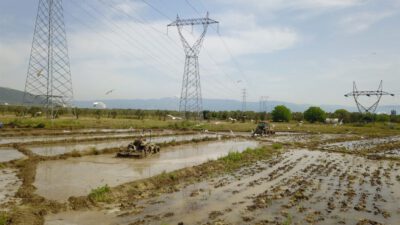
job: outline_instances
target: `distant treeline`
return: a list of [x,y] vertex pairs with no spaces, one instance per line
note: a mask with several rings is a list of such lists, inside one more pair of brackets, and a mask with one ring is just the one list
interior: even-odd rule
[[[344,109],[339,109],[334,112],[324,112],[320,107],[311,107],[303,112],[292,112],[286,107],[282,105],[275,107],[271,112],[237,111],[202,111],[202,117],[206,120],[224,120],[234,122],[243,122],[251,120],[255,121],[266,120],[270,120],[276,122],[304,121],[313,122],[325,122],[326,118],[336,118],[344,123],[371,122],[400,122],[400,115],[376,114],[363,114],[356,112],[349,112]],[[120,109],[106,109],[84,108],[62,108],[57,110],[56,117],[67,115],[73,116],[78,119],[81,117],[108,118],[139,119],[139,120],[148,119],[166,120],[171,118],[169,115],[176,117],[183,117],[183,115],[177,111],[163,110]],[[45,116],[45,109],[41,107],[7,106],[2,105],[0,108],[0,114],[13,114],[18,117],[26,116],[35,117],[41,117]],[[191,118],[195,118],[195,114],[189,114],[185,116]]]

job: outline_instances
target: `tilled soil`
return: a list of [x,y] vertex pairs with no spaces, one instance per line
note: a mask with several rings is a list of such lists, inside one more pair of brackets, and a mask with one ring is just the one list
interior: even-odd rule
[[102,211],[83,211],[68,212],[46,216],[46,224],[201,224],[397,224],[400,219],[400,163],[394,161],[370,160],[358,156],[317,151],[299,150],[292,150],[270,160],[262,161],[244,168],[231,174],[187,186],[176,192],[162,195],[138,202],[125,201],[115,205],[107,205]]
[[5,208],[5,207],[1,206],[7,204],[5,203],[15,202],[16,200],[14,196],[20,186],[22,182],[21,181],[17,176],[17,171],[14,169],[1,169],[0,172],[0,209]]
[[354,151],[367,150],[373,148],[378,145],[400,141],[400,136],[391,136],[387,137],[384,137],[368,139],[360,140],[348,141],[333,143],[325,145],[320,146],[326,150],[333,150],[339,148],[346,149],[344,150],[350,151]]
[[279,134],[279,132],[275,135],[273,135],[261,138],[263,140],[274,142],[285,143],[305,143],[313,141],[323,142],[324,141],[340,138],[350,138],[355,136],[351,134],[320,134],[300,133],[285,133]]

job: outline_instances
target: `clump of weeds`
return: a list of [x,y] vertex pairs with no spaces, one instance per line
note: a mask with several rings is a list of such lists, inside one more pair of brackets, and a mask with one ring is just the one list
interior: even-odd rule
[[9,218],[7,214],[8,213],[2,212],[0,212],[0,225],[5,225],[9,224]]
[[104,185],[106,186],[99,187],[91,190],[90,195],[89,193],[89,197],[92,201],[99,202],[108,202],[110,199],[108,195],[111,191],[110,187],[108,185]]

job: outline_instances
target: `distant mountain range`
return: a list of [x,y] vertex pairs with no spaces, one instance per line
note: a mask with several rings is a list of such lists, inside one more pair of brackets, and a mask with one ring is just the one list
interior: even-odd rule
[[[95,100],[100,101],[106,104],[108,108],[118,108],[141,109],[149,109],[172,110],[178,110],[179,100],[178,98],[162,98],[158,99],[113,99]],[[215,99],[203,99],[203,108],[206,110],[218,111],[227,110],[241,110],[242,106],[242,102],[237,100]],[[0,104],[4,104],[6,102],[9,104],[21,104],[23,97],[23,92],[18,90],[0,87]],[[300,104],[278,101],[268,101],[267,106],[267,110],[270,111],[277,105],[284,105],[289,108],[294,112],[302,112],[312,105],[310,104]],[[338,109],[345,109],[349,111],[357,111],[356,107],[351,107],[339,105],[316,105],[328,112],[332,112]],[[92,108],[94,100],[90,100],[84,101],[78,100],[73,103],[78,107],[85,108]],[[378,112],[390,113],[391,110],[399,108],[398,106],[388,105],[383,105],[378,108]],[[259,102],[246,102],[246,109],[250,111],[259,111]]]
[[[6,103],[10,105],[18,105],[22,104],[24,95],[24,92],[15,89],[0,87],[0,104],[4,104]],[[41,101],[42,103],[43,98],[41,97],[34,98],[36,97],[29,95],[27,95],[26,98],[26,102],[30,103],[31,104],[40,104]]]

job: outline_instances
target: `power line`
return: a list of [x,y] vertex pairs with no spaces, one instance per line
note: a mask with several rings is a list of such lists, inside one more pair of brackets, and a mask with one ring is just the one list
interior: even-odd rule
[[[211,61],[215,64],[216,68],[218,68],[224,76],[225,76],[230,80],[231,80],[234,85],[238,88],[240,88],[237,84],[235,80],[233,80],[231,76],[230,76],[220,67],[216,61],[210,54],[206,48],[205,51],[205,52],[208,56]],[[171,18],[156,7],[153,5],[149,3],[145,0],[142,0],[144,3],[160,14],[160,15],[169,20],[173,20]],[[198,12],[197,9],[196,11]],[[201,16],[200,14],[199,16]]]
[[[78,22],[86,27],[87,27],[92,30],[104,39],[106,40],[120,49],[125,55],[130,57],[137,58],[135,55],[128,51],[118,43],[113,40],[113,39],[108,37],[94,29],[89,25],[81,20],[80,20],[72,14],[68,13],[72,18]],[[206,86],[207,91],[214,93],[218,93],[214,90],[218,90],[220,96],[221,92],[224,96],[232,96],[232,93],[226,92],[226,88],[223,88],[215,86],[215,84],[221,84],[221,82],[213,82],[211,86],[215,88],[210,89]],[[164,74],[166,72],[159,69],[142,58],[138,58],[140,60],[151,67],[152,68]],[[98,21],[98,20],[92,13],[91,16],[94,20]],[[172,71],[171,69],[171,72],[180,74],[182,72],[177,72],[177,70]],[[118,36],[119,36],[114,29],[113,31],[112,29],[112,33],[117,35]],[[174,77],[168,76],[174,80],[176,80],[176,78]],[[87,12],[89,11],[85,10],[83,10]]]
[[[231,59],[231,60],[239,72],[246,83],[249,84],[247,80],[247,77],[237,61],[231,51],[229,47],[225,41],[222,37],[218,30],[217,30],[213,27],[211,28],[218,32],[217,33],[217,34],[222,43],[224,47],[228,53]],[[191,4],[189,0],[185,0],[185,1],[189,6],[191,8],[197,13],[200,14],[198,10]],[[200,4],[203,4],[203,7],[206,8],[203,3]]]
[[[157,70],[159,72],[163,72],[165,71],[161,71],[158,67],[154,67],[154,65],[150,64],[145,60],[143,58],[139,58],[135,55],[134,55],[125,48],[124,48],[112,39],[104,35],[103,33],[99,32],[95,29],[86,23],[79,19],[75,16],[71,14],[66,11],[66,14],[70,16],[73,19],[82,25],[90,29],[101,37],[106,40],[113,45],[120,49],[122,53],[131,58],[133,58],[137,59],[150,66],[150,68]],[[172,79],[176,80],[176,78],[171,76],[168,76]]]
[[[168,68],[172,69],[172,68],[174,64],[172,64],[168,62],[164,59],[157,57],[157,53],[155,53],[144,45],[138,43],[132,40],[136,40],[136,38],[129,33],[118,25],[108,20],[101,19],[102,23],[109,24],[109,28],[110,28],[112,33],[123,39],[128,43],[133,46],[136,46],[139,50],[140,48],[141,52],[148,56],[152,59],[156,61],[161,65],[167,66],[165,67]],[[99,20],[99,18],[94,15],[86,9],[82,7],[73,0],[74,1],[70,1],[73,2],[80,8],[86,12],[86,14],[93,18],[95,21]],[[89,5],[92,9],[92,10],[101,15],[103,14],[99,12],[99,11]],[[119,30],[122,32],[127,36],[123,36],[119,35],[117,31],[115,30]],[[176,73],[178,71],[176,67],[175,67],[172,72]]]
[[[211,56],[207,50],[208,49],[205,49],[205,53],[207,54],[209,58],[216,67],[226,78],[232,82],[232,84],[236,86],[236,88],[240,88],[237,84],[237,82],[222,69],[218,64],[215,59]],[[159,14],[163,17],[169,20],[173,20],[170,17],[156,7],[145,0],[142,0],[142,2],[143,2]],[[230,96],[238,91],[236,90],[238,89],[231,89],[231,93],[232,92]],[[206,69],[202,66],[201,67],[202,69]],[[230,87],[229,88],[230,90]]]

